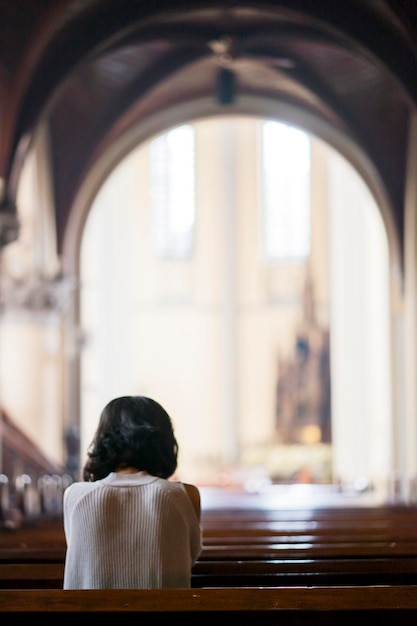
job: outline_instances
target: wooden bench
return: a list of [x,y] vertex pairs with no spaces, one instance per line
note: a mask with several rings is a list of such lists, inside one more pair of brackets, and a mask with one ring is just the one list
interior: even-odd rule
[[[417,557],[382,558],[358,559],[315,559],[251,560],[199,561],[193,566],[191,584],[193,588],[210,587],[244,587],[314,585],[378,585],[385,584],[394,585],[417,584]],[[30,589],[49,588],[62,589],[63,583],[64,563],[0,563],[0,589],[9,589],[26,588]]]
[[[415,552],[417,521],[417,507],[413,506],[390,506],[343,509],[335,508],[313,510],[238,510],[202,511],[202,522],[204,549],[201,560],[248,560],[284,558],[288,559],[313,558],[362,558],[388,556],[412,556]],[[65,544],[62,519],[52,519],[18,529],[0,532],[0,562],[6,563],[19,562],[42,562],[53,563],[62,562],[65,556]]]
[[[417,507],[400,506],[345,510],[336,509],[320,510],[316,519],[310,519],[311,511],[305,512],[304,519],[299,517],[299,511],[267,511],[243,511],[243,515],[236,516],[234,511],[202,512],[202,522],[204,546],[202,554],[193,569],[192,586],[198,588],[205,586],[283,586],[303,584],[326,585],[415,584],[417,575]],[[0,533],[0,588],[62,588],[65,547],[62,520],[54,519],[42,524]],[[272,516],[276,512],[279,520]]]
[[64,546],[60,547],[45,547],[37,548],[36,546],[30,547],[20,546],[22,547],[6,548],[0,548],[0,564],[17,563],[36,563],[40,564],[45,563],[62,563],[64,562],[66,550]]
[[417,539],[416,528],[404,530],[376,531],[367,529],[352,531],[348,530],[332,529],[325,532],[313,530],[309,532],[288,531],[279,532],[247,528],[237,530],[220,529],[212,533],[203,532],[203,542],[205,546],[218,545],[270,544],[281,543],[287,544],[306,543],[312,544],[325,543],[378,543],[382,542],[393,543],[416,543]]
[[201,560],[274,559],[309,558],[313,559],[328,558],[364,558],[390,556],[417,556],[417,507],[404,505],[396,506],[387,505],[379,507],[330,508],[315,510],[227,510],[212,510],[203,512],[202,521],[204,549]]
[[26,588],[31,589],[62,589],[63,585],[64,567],[63,561],[59,563],[4,563],[0,564],[0,589],[22,589]]
[[364,518],[368,520],[388,519],[405,520],[414,518],[417,514],[417,503],[379,503],[370,505],[358,504],[357,499],[352,502],[347,498],[335,505],[315,505],[315,498],[307,498],[301,507],[300,503],[295,506],[293,497],[275,499],[273,490],[262,495],[224,489],[211,490],[216,493],[208,498],[202,489],[202,518],[204,522],[223,520],[231,521],[235,520],[252,522],[259,521],[299,520],[304,521],[325,521],[334,519],[357,520]]
[[288,513],[286,518],[279,517],[271,519],[270,512],[266,518],[260,515],[249,519],[237,515],[229,516],[220,516],[215,518],[203,516],[201,521],[203,530],[208,536],[217,532],[239,532],[246,529],[251,529],[266,533],[271,532],[288,532],[309,533],[313,531],[319,533],[331,532],[338,529],[342,531],[360,532],[366,529],[373,532],[390,532],[398,529],[405,533],[414,528],[417,521],[417,510],[411,514],[398,517],[392,513],[376,517],[370,512],[357,516],[345,515],[347,516],[336,515],[331,510],[326,517],[312,518],[308,517],[304,518],[294,517]]
[[43,625],[56,624],[56,620],[68,617],[87,618],[97,613],[102,617],[122,617],[124,624],[151,623],[161,619],[184,625],[196,624],[196,620],[206,619],[227,620],[228,625],[248,625],[257,624],[296,626],[300,625],[323,626],[351,624],[364,625],[375,619],[385,626],[399,626],[417,623],[417,586],[315,587],[300,586],[298,587],[174,589],[156,590],[83,590],[65,591],[56,589],[42,590],[0,590],[0,613],[3,624],[17,623],[21,626],[32,625],[34,619],[41,620]]
[[248,526],[254,527],[266,527],[278,529],[293,528],[297,530],[327,528],[336,528],[339,524],[343,528],[363,528],[364,522],[373,528],[381,528],[412,527],[417,519],[417,505],[399,505],[395,506],[361,507],[356,509],[330,508],[296,510],[292,509],[278,510],[274,509],[258,510],[232,509],[202,511],[202,525],[204,529],[228,528]]
[[[199,558],[200,561],[235,561],[239,560],[304,559],[365,559],[385,557],[417,557],[417,538],[415,542],[387,541],[364,542],[360,541],[344,542],[297,542],[289,543],[279,542],[251,543],[245,542],[240,544],[218,543],[211,545],[204,545],[203,550]],[[34,547],[22,547],[18,548],[0,548],[0,563],[63,563],[65,556],[65,547],[38,548]]]
[[280,542],[274,543],[246,543],[238,545],[220,544],[205,546],[199,558],[201,560],[248,560],[271,559],[294,559],[307,558],[311,559],[330,558],[364,558],[392,556],[417,556],[417,542],[403,542],[399,541],[391,541],[359,542],[287,543]]
[[277,559],[214,561],[197,561],[193,568],[192,577],[192,587],[196,588],[213,586],[220,587],[257,586],[333,585],[344,585],[417,584],[417,557],[403,557],[385,558],[351,559]]
[[[258,511],[255,519],[229,518],[229,512],[221,512],[220,518],[227,518],[225,527],[221,526],[218,518],[215,526],[208,523],[204,512],[202,522],[204,547],[195,572],[207,576],[207,571],[198,570],[204,562],[211,563],[210,575],[214,575],[213,563],[237,563],[238,573],[254,575],[254,570],[243,570],[243,561],[269,562],[269,568],[276,567],[270,563],[280,561],[279,573],[283,572],[282,563],[293,561],[293,566],[301,568],[300,575],[306,575],[299,563],[307,561],[314,563],[325,562],[331,563],[331,570],[321,577],[325,582],[327,574],[334,576],[335,562],[341,559],[342,563],[355,560],[366,568],[366,576],[370,571],[375,575],[374,565],[368,563],[376,560],[397,558],[408,564],[407,575],[412,576],[411,568],[417,556],[417,522],[415,509],[399,507],[400,509],[347,511],[346,516],[339,510],[329,511],[330,516],[321,520],[291,520],[291,511],[287,511],[288,520],[264,521],[264,515],[270,517],[271,511]],[[24,528],[0,533],[0,564],[62,564],[65,557],[65,543],[62,520],[53,520],[43,525]],[[393,525],[397,517],[413,521],[409,524],[397,525],[394,532]],[[343,578],[339,571],[337,575],[339,580],[350,582],[351,578]],[[351,525],[341,530],[341,522]],[[293,580],[297,580],[296,572],[291,570]],[[263,577],[269,580],[270,568]],[[353,519],[361,522],[352,527]],[[379,581],[374,577],[372,583]]]

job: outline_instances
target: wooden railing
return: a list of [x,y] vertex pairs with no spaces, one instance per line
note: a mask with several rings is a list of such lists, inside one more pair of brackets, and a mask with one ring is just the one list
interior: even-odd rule
[[3,624],[32,625],[34,620],[41,621],[42,625],[56,624],[59,619],[90,618],[94,612],[104,618],[113,617],[122,618],[123,624],[154,623],[158,620],[175,624],[195,624],[198,619],[226,621],[228,625],[271,625],[302,626],[355,624],[361,626],[377,619],[385,626],[399,626],[417,623],[417,586],[357,586],[329,587],[315,587],[235,588],[140,590],[77,590],[65,591],[56,589],[42,590],[0,590],[0,611]]

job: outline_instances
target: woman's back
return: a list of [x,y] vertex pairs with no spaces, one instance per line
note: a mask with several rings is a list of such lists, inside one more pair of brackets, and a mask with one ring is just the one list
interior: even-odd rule
[[76,482],[66,490],[64,498],[64,520],[67,543],[67,551],[64,578],[64,589],[83,588],[178,588],[191,586],[191,568],[201,552],[201,529],[199,520],[185,489],[181,483],[151,476],[145,472],[127,474],[111,472],[106,478],[93,482]]

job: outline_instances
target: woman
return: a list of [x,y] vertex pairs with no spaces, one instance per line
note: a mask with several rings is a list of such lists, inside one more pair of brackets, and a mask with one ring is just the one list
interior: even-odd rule
[[191,570],[202,549],[202,536],[200,522],[200,493],[196,486],[170,480],[177,466],[178,447],[170,417],[158,402],[143,396],[123,396],[110,401],[101,413],[99,424],[88,452],[88,459],[84,467],[84,480],[70,485],[64,493],[64,527],[67,546],[64,575],[64,589],[121,588],[178,588],[191,586]]

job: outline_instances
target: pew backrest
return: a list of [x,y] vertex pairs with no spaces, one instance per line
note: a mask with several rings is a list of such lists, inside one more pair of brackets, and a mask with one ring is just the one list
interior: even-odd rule
[[321,624],[338,626],[349,623],[366,624],[378,618],[384,626],[403,626],[417,622],[417,586],[313,587],[297,587],[253,588],[224,588],[145,590],[0,590],[0,615],[3,623],[17,623],[22,626],[41,620],[43,625],[56,624],[57,619],[92,617],[96,613],[105,618],[123,616],[123,624],[152,623],[159,619],[169,620],[173,623],[195,624],[195,620],[208,619],[227,620],[228,625],[279,624],[294,626],[317,625]]

